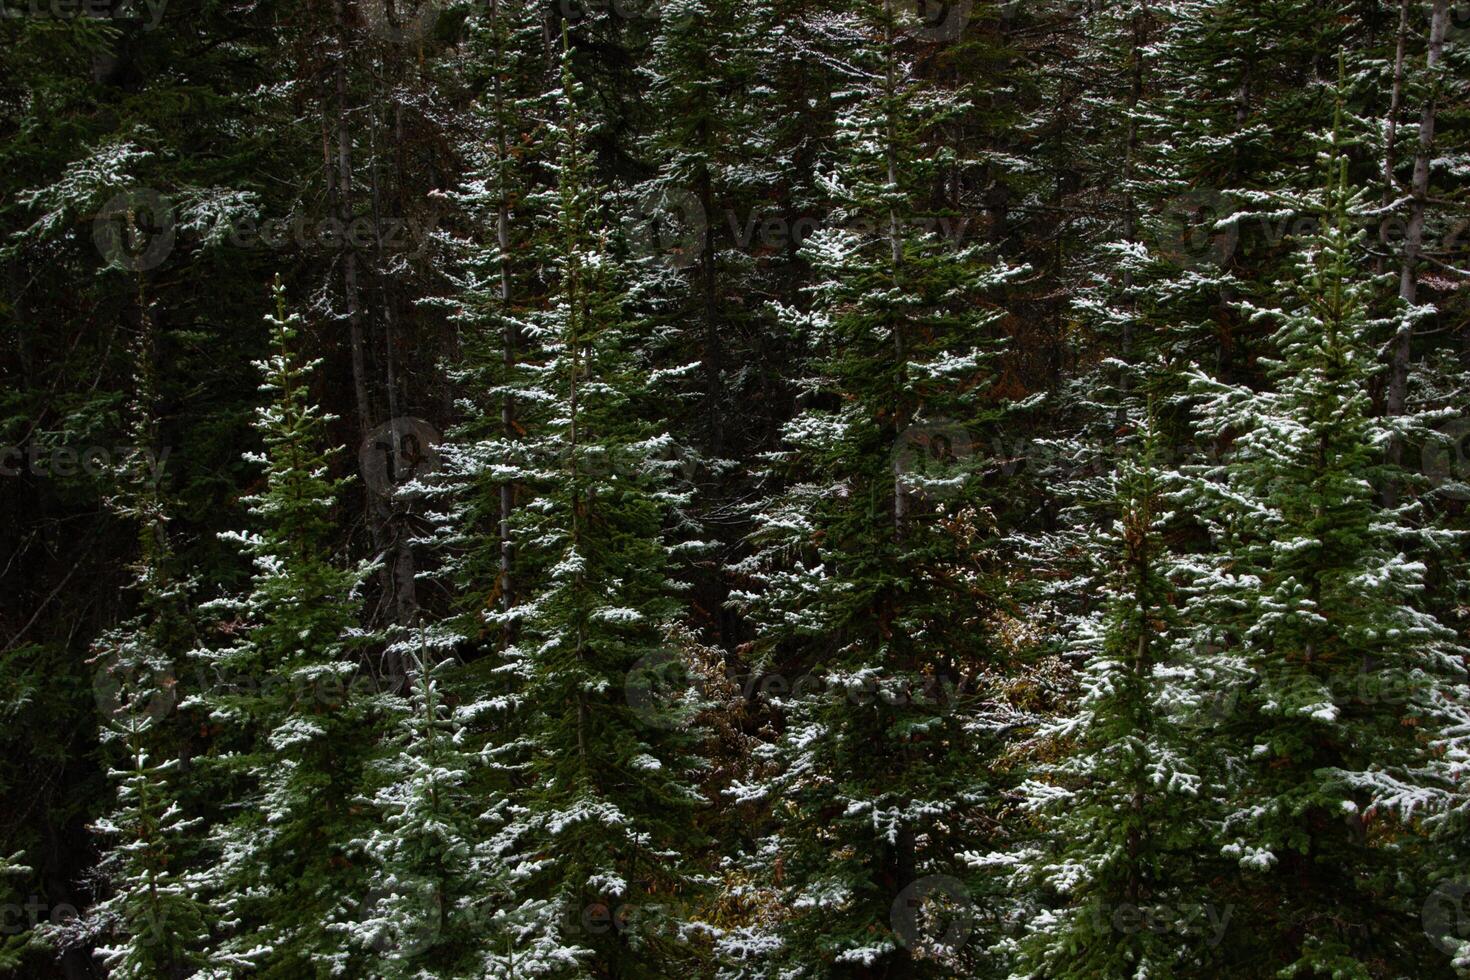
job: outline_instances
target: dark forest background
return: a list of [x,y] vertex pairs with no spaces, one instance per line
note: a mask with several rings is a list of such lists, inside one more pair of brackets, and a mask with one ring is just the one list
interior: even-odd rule
[[[1463,927],[1467,475],[1470,347],[1470,9],[1444,0],[1046,0],[949,4],[736,0],[160,0],[156,3],[0,4],[0,448],[0,895],[0,964],[23,976],[919,976],[1301,975],[1450,977]],[[566,839],[556,820],[592,798],[652,836]],[[314,669],[354,692],[314,701],[282,691]],[[248,822],[266,810],[301,823],[299,840]],[[1297,702],[1282,694],[1281,663],[1315,686]],[[432,898],[400,902],[411,865]],[[1280,544],[1300,532],[1310,553],[1299,567]],[[1232,913],[1221,943],[1204,912]],[[280,732],[313,724],[304,750]],[[1046,785],[1075,795],[1048,811]]]

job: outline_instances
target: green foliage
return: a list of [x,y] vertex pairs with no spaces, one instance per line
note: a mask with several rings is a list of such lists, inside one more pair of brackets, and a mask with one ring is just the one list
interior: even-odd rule
[[[1281,308],[1249,308],[1251,318],[1275,325],[1269,389],[1256,392],[1195,373],[1191,386],[1202,435],[1231,444],[1219,465],[1201,468],[1192,495],[1218,549],[1199,560],[1185,610],[1199,649],[1217,651],[1201,661],[1206,685],[1231,697],[1232,709],[1199,755],[1222,779],[1232,807],[1221,824],[1222,854],[1238,862],[1246,950],[1236,955],[1287,974],[1362,976],[1436,969],[1417,914],[1429,887],[1419,864],[1428,857],[1418,836],[1423,816],[1439,808],[1449,777],[1431,743],[1448,699],[1463,685],[1463,647],[1424,605],[1426,564],[1411,555],[1432,553],[1447,538],[1414,526],[1415,505],[1391,509],[1380,502],[1377,487],[1404,476],[1384,464],[1385,422],[1371,413],[1367,379],[1377,372],[1366,310],[1373,283],[1357,274],[1360,239],[1349,231],[1349,217],[1363,202],[1347,190],[1346,163],[1335,140],[1322,207],[1323,230],[1304,241],[1297,276],[1284,287]],[[1259,911],[1281,902],[1268,918]]]
[[335,501],[344,481],[328,475],[333,454],[322,447],[329,417],[308,401],[306,379],[313,366],[293,350],[301,321],[285,311],[285,289],[277,280],[277,314],[269,318],[272,353],[260,363],[267,400],[256,412],[265,453],[250,457],[265,468],[265,488],[247,498],[255,528],[230,535],[255,566],[250,593],[240,599],[215,602],[210,608],[231,617],[232,643],[197,653],[218,684],[199,699],[212,724],[229,727],[230,735],[203,764],[225,771],[238,802],[211,831],[216,858],[201,879],[228,934],[210,956],[225,971],[253,963],[262,976],[294,976],[305,970],[341,969],[356,960],[333,935],[329,924],[352,916],[367,890],[362,858],[352,848],[370,817],[356,799],[364,785],[364,764],[374,748],[383,707],[377,694],[357,682],[357,654],[366,638],[359,627],[354,602],[370,566],[337,567],[327,552]]
[[[0,972],[29,977],[776,977],[1444,976],[1467,969],[1462,909],[1470,760],[1466,527],[1466,25],[1462,3],[1373,0],[958,0],[566,0],[150,2],[0,5],[0,721],[0,888],[23,915],[0,923]],[[388,488],[347,475],[407,423],[424,439]]]

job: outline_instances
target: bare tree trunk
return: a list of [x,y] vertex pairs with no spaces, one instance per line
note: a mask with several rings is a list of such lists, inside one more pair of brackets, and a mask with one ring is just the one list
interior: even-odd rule
[[[489,0],[489,10],[496,33],[496,66],[493,81],[493,92],[499,195],[496,220],[496,234],[499,253],[499,294],[503,327],[503,367],[507,384],[517,362],[518,339],[516,325],[510,314],[511,285],[509,193],[507,183],[507,165],[508,149],[504,124],[505,112],[502,72],[504,56],[498,0]],[[509,611],[515,603],[512,573],[513,545],[511,530],[514,502],[514,486],[508,481],[500,485],[498,525],[499,546],[500,602],[503,610]],[[516,434],[516,403],[508,389],[501,402],[501,422],[504,439],[513,439]]]
[[[1132,186],[1135,176],[1138,139],[1137,108],[1142,96],[1143,71],[1142,64],[1143,17],[1136,12],[1132,20],[1132,35],[1130,49],[1130,86],[1128,106],[1129,113],[1125,141],[1125,154],[1123,164],[1123,232],[1125,241],[1131,243],[1137,239],[1137,204]],[[1131,316],[1124,324],[1121,342],[1121,360],[1128,361],[1133,350],[1135,325]],[[1123,284],[1125,292],[1130,293],[1135,283],[1131,266],[1124,271]],[[1125,374],[1121,384],[1126,392],[1130,378]],[[1136,303],[1130,302],[1130,307],[1136,311]]]
[[[336,8],[337,47],[334,74],[337,104],[335,193],[337,217],[342,226],[342,264],[344,299],[348,315],[353,380],[361,443],[365,444],[374,427],[374,415],[367,373],[367,340],[364,327],[358,260],[350,231],[353,220],[353,156],[350,96],[347,60],[352,47],[349,0],[338,0]],[[403,606],[404,601],[416,606],[413,592],[414,576],[411,553],[405,559],[406,537],[390,535],[391,505],[382,488],[366,487],[365,492],[365,515],[374,554],[383,562],[378,578],[385,598],[389,601],[393,620],[405,625],[413,621],[414,610]],[[394,657],[385,665],[390,678],[402,677],[401,663]],[[400,445],[397,432],[392,433],[389,451],[396,460]],[[375,169],[372,193],[376,195]]]
[[[704,352],[703,356],[706,379],[705,410],[710,456],[719,457],[723,451],[723,352],[716,315],[715,222],[712,180],[707,162],[700,166],[697,188],[705,218],[702,237],[700,270]],[[700,135],[703,145],[709,146],[705,125],[701,124]]]
[[342,263],[344,297],[348,318],[354,388],[360,433],[364,439],[373,427],[373,415],[367,382],[365,345],[358,278],[357,257],[346,231],[352,220],[352,150],[347,63],[351,42],[348,13],[350,0],[339,0],[336,6],[337,46],[334,76],[337,103],[336,134],[337,145],[335,187],[337,218],[343,224]]
[[[383,235],[384,222],[379,175],[378,117],[374,111],[370,122],[371,159],[369,168],[370,182],[370,198],[374,227],[375,263],[374,275],[378,286],[379,305],[383,320],[384,358],[389,418],[395,420],[403,417],[402,398],[399,385],[397,354],[397,322],[388,273],[388,262]],[[394,621],[403,627],[417,622],[416,566],[411,543],[412,529],[406,513],[395,514],[390,500],[383,499],[377,514],[385,532],[391,557],[391,583]],[[402,447],[400,432],[392,433],[393,451],[398,454]],[[388,16],[394,16],[389,0]]]
[[[1431,157],[1434,140],[1439,83],[1436,76],[1441,62],[1449,18],[1449,0],[1434,0],[1431,17],[1427,57],[1429,88],[1422,111],[1413,174],[1411,179],[1409,212],[1401,265],[1399,297],[1407,307],[1417,303],[1418,265],[1422,254],[1426,206],[1429,190]],[[1412,316],[1406,313],[1390,345],[1390,369],[1385,409],[1388,416],[1402,416],[1406,405],[1413,327]],[[1389,446],[1388,461],[1396,464],[1402,460],[1402,440],[1396,437]],[[1393,504],[1397,497],[1397,487],[1388,487],[1385,492],[1386,503]]]
[[[1386,127],[1382,201],[1385,207],[1391,204],[1396,193],[1394,172],[1396,168],[1398,118],[1402,108],[1404,67],[1407,35],[1409,0],[1401,0],[1399,21],[1397,31],[1394,71]],[[1380,231],[1380,241],[1386,248],[1389,244],[1386,224]],[[1385,256],[1379,258],[1377,265],[1380,273],[1384,271]]]

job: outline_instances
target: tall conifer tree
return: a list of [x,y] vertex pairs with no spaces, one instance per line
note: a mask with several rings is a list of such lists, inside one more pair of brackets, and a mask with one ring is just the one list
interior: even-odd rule
[[104,635],[97,644],[99,705],[105,713],[101,740],[110,757],[110,774],[117,782],[116,807],[95,826],[111,846],[100,866],[111,894],[92,908],[84,922],[60,924],[61,936],[73,930],[102,939],[98,951],[110,974],[123,980],[188,977],[203,963],[210,932],[191,862],[197,858],[197,818],[186,818],[177,785],[180,776],[179,741],[169,722],[184,659],[195,635],[190,608],[190,582],[176,578],[178,560],[171,550],[167,511],[158,463],[162,456],[157,435],[153,321],[145,309],[134,351],[136,391],[129,407],[130,451],[116,471],[119,486],[111,500],[114,510],[137,529],[139,551],[132,582],[139,608],[134,618]]
[[1190,492],[1218,550],[1199,558],[1185,611],[1198,651],[1217,651],[1201,660],[1202,683],[1229,696],[1234,705],[1200,762],[1224,776],[1231,807],[1220,824],[1224,856],[1236,862],[1240,946],[1232,952],[1246,968],[1306,975],[1425,975],[1442,966],[1424,941],[1420,916],[1430,855],[1420,831],[1421,820],[1444,800],[1448,776],[1432,747],[1448,700],[1463,690],[1463,646],[1424,606],[1426,565],[1412,556],[1444,537],[1415,525],[1413,505],[1386,509],[1374,489],[1403,474],[1384,463],[1388,423],[1371,415],[1368,380],[1378,373],[1369,311],[1375,284],[1359,274],[1362,237],[1349,223],[1364,201],[1349,190],[1345,153],[1335,138],[1322,155],[1328,160],[1326,190],[1318,199],[1323,228],[1304,241],[1295,277],[1283,287],[1279,306],[1245,306],[1248,318],[1273,327],[1268,389],[1259,392],[1196,372],[1190,385],[1201,438],[1228,448],[1219,465],[1204,467]]
[[1074,977],[1158,977],[1184,975],[1204,968],[1229,923],[1229,911],[1211,896],[1194,868],[1212,816],[1211,783],[1191,758],[1199,720],[1209,721],[1211,704],[1199,702],[1181,635],[1170,576],[1176,565],[1165,537],[1175,517],[1166,498],[1172,479],[1160,463],[1160,441],[1150,418],[1113,472],[1086,483],[1079,512],[1101,507],[1106,516],[1098,535],[1091,515],[1074,512],[1073,544],[1088,555],[1091,574],[1067,580],[1070,587],[1101,591],[1106,604],[1073,622],[1067,652],[1082,663],[1075,709],[1042,725],[1037,736],[1048,746],[1037,754],[1058,760],[1041,766],[1021,791],[1041,819],[1040,841],[1019,855],[993,855],[978,864],[1006,867],[1026,930],[1018,946],[1017,976]]
[[267,402],[258,409],[256,427],[265,450],[248,456],[266,469],[264,487],[247,499],[255,527],[227,535],[251,561],[254,570],[248,595],[212,603],[209,608],[229,620],[230,643],[198,652],[215,685],[198,698],[220,735],[206,763],[234,793],[210,837],[218,856],[206,879],[225,936],[212,953],[218,975],[251,968],[266,978],[360,969],[361,959],[337,936],[333,923],[353,920],[367,895],[366,861],[352,846],[365,832],[370,812],[356,800],[364,786],[364,764],[375,748],[382,703],[373,686],[356,683],[363,635],[358,624],[357,591],[372,568],[365,564],[341,567],[332,560],[328,538],[343,480],[329,475],[336,453],[325,448],[329,417],[310,401],[307,384],[315,362],[303,362],[297,347],[302,318],[286,312],[285,288],[276,280],[276,313],[267,318],[271,352],[259,365]]
[[677,970],[689,953],[686,918],[701,886],[691,853],[700,845],[692,816],[702,800],[693,783],[702,766],[690,718],[680,702],[664,703],[660,678],[680,661],[668,638],[678,607],[666,522],[679,497],[668,489],[667,435],[651,425],[645,366],[638,362],[638,323],[624,312],[619,269],[608,254],[608,226],[589,167],[582,95],[566,53],[551,131],[557,144],[556,186],[544,248],[554,285],[548,308],[538,322],[547,357],[526,370],[536,381],[528,396],[547,409],[547,418],[524,442],[523,480],[531,497],[516,519],[517,541],[530,569],[517,643],[505,651],[505,670],[518,678],[519,721],[512,741],[497,751],[520,758],[526,767],[501,838],[509,860],[519,859],[516,885],[526,897],[549,899],[558,929],[571,934],[588,975],[630,977]]
[[735,787],[734,799],[769,803],[775,831],[754,858],[779,888],[786,911],[768,928],[731,934],[724,947],[733,964],[754,952],[771,958],[762,968],[782,975],[947,975],[971,962],[964,935],[930,934],[928,917],[937,903],[966,901],[956,889],[957,852],[976,830],[973,821],[987,794],[984,759],[995,746],[997,719],[963,710],[956,702],[987,666],[986,609],[992,597],[984,563],[990,516],[974,493],[975,444],[993,412],[985,393],[998,315],[985,298],[1014,273],[934,233],[928,209],[930,180],[954,161],[936,134],[965,106],[949,92],[915,80],[910,68],[917,22],[892,4],[862,4],[821,24],[849,78],[838,120],[843,157],[824,181],[837,226],[814,234],[804,253],[818,272],[810,318],[789,309],[783,314],[811,338],[811,375],[802,381],[808,406],[784,430],[788,448],[774,468],[793,485],[756,517],[755,556],[735,567],[750,583],[733,597],[760,625],[758,671],[783,674],[789,687],[770,689],[785,729],[758,764],[768,775]]

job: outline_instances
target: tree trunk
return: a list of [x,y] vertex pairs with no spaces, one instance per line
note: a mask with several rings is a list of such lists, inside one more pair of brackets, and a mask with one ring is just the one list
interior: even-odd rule
[[[387,269],[389,261],[383,238],[383,211],[379,175],[377,114],[373,112],[371,126],[370,200],[374,227],[375,263],[374,276],[378,287],[379,305],[383,321],[384,360],[389,418],[397,420],[403,416],[397,364],[397,323]],[[410,540],[412,532],[406,513],[394,513],[391,501],[383,499],[378,515],[390,542],[392,605],[394,621],[402,627],[417,622],[416,565]],[[396,430],[393,435],[393,452],[401,450],[401,438]]]
[[352,147],[349,117],[349,91],[347,73],[347,59],[351,46],[348,12],[349,0],[338,0],[336,7],[337,46],[334,79],[337,104],[336,133],[337,146],[335,180],[329,171],[329,183],[335,191],[337,218],[343,224],[342,267],[344,298],[348,317],[354,389],[360,434],[364,439],[373,427],[373,417],[366,374],[365,340],[363,331],[356,255],[346,231],[352,220]]
[[[1385,207],[1391,204],[1396,194],[1395,174],[1396,164],[1398,118],[1402,108],[1405,53],[1406,48],[1409,0],[1401,0],[1396,42],[1396,49],[1392,87],[1386,123],[1382,202]],[[1380,240],[1386,251],[1390,244],[1386,226],[1380,230]],[[1377,265],[1379,273],[1384,272],[1386,256],[1379,258]]]
[[[495,115],[497,166],[499,178],[499,197],[496,220],[496,236],[499,253],[499,297],[503,328],[502,355],[506,383],[516,366],[518,343],[516,324],[510,314],[511,282],[509,193],[507,183],[507,142],[504,123],[505,111],[502,72],[504,57],[498,0],[489,0],[489,10],[496,36],[496,69],[493,78],[493,98]],[[504,481],[499,488],[499,512],[498,516],[500,600],[502,610],[508,611],[515,605],[512,573],[513,544],[511,530],[514,502],[514,486]],[[501,400],[501,421],[503,437],[509,440],[516,437],[516,404],[508,390]]]
[[[1431,18],[1427,57],[1429,88],[1422,111],[1414,167],[1410,189],[1410,205],[1400,272],[1399,297],[1406,308],[1417,304],[1418,264],[1422,253],[1426,206],[1429,188],[1431,156],[1433,148],[1439,83],[1436,76],[1441,62],[1449,18],[1449,0],[1434,0]],[[1413,329],[1413,316],[1406,312],[1390,344],[1390,367],[1385,409],[1390,417],[1405,414]],[[1395,437],[1389,446],[1388,457],[1390,462],[1396,464],[1402,460],[1402,439]],[[1397,500],[1397,488],[1391,486],[1385,490],[1385,502],[1391,505]]]
[[[700,265],[704,355],[704,365],[706,377],[705,410],[709,441],[708,449],[712,457],[719,457],[723,451],[723,352],[718,330],[716,311],[715,228],[712,178],[707,163],[701,165],[698,180],[698,195],[704,215]],[[701,144],[709,148],[710,144],[702,124],[700,130]]]

